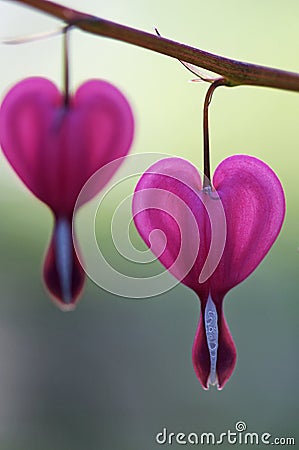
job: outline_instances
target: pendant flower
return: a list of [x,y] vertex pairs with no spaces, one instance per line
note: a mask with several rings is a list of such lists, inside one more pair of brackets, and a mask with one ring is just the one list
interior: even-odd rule
[[[248,277],[263,259],[277,238],[283,222],[285,213],[285,202],[283,190],[279,180],[270,167],[260,160],[246,155],[235,155],[224,160],[215,170],[212,187],[202,188],[201,178],[195,167],[185,160],[178,158],[167,158],[156,163],[143,174],[136,187],[133,200],[133,214],[135,224],[142,238],[165,267],[180,281],[195,291],[201,301],[201,313],[193,347],[192,356],[195,371],[204,389],[208,389],[210,384],[222,389],[234,370],[236,362],[236,349],[223,313],[223,300],[227,292]],[[189,256],[196,247],[196,254],[192,261]],[[198,235],[194,231],[193,221],[197,225]],[[222,218],[221,207],[225,214]],[[162,233],[152,232],[159,229]],[[164,206],[155,208],[155,204]]]
[[[24,80],[15,85],[6,96],[0,109],[0,144],[5,155],[14,170],[31,192],[52,210],[54,217],[54,231],[44,264],[43,273],[44,280],[51,296],[61,309],[66,310],[73,309],[83,287],[85,276],[74,249],[72,233],[72,222],[73,210],[79,193],[85,183],[93,173],[109,162],[126,155],[132,142],[134,125],[132,112],[127,100],[117,88],[107,82],[99,80],[91,80],[82,84],[66,105],[64,96],[51,81],[43,78],[33,77]],[[108,179],[103,179],[101,184],[94,187],[94,195],[107,183]],[[83,201],[90,200],[91,196]]]

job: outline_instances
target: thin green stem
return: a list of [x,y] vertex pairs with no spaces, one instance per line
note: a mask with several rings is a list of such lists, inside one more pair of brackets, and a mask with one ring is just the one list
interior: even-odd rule
[[119,24],[96,17],[78,11],[58,4],[51,1],[39,0],[13,0],[19,3],[29,6],[46,13],[78,28],[84,31],[94,34],[111,38],[139,46],[195,65],[219,74],[226,80],[226,85],[232,86],[239,85],[254,85],[294,91],[299,92],[299,74],[238,61],[213,54],[152,34]]

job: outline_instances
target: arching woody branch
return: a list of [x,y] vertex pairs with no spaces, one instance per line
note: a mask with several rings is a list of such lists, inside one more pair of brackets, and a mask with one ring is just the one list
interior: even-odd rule
[[109,21],[60,5],[51,1],[39,0],[14,0],[14,1],[34,8],[75,26],[84,31],[94,34],[111,38],[139,46],[186,62],[219,74],[225,79],[225,84],[230,86],[241,85],[252,85],[269,87],[299,92],[299,74],[253,64],[242,62],[216,55],[149,33]]

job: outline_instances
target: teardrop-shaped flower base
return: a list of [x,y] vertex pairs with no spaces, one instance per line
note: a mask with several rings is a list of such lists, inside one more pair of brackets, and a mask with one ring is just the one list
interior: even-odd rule
[[46,285],[53,299],[62,311],[70,311],[74,309],[77,301],[84,285],[85,278],[85,274],[80,264],[73,244],[72,227],[72,222],[71,218],[63,217],[55,217],[55,225],[51,241],[45,259],[43,269],[43,277]]
[[235,345],[224,316],[223,309],[223,300],[214,303],[210,295],[207,302],[201,302],[201,314],[192,350],[192,357],[194,369],[204,389],[209,389],[209,385],[217,385],[218,389],[221,390],[233,372],[236,364],[237,355]]

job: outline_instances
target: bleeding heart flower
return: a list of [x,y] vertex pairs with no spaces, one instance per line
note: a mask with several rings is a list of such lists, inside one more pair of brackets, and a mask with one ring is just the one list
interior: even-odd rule
[[[32,193],[49,206],[53,212],[55,223],[53,235],[45,260],[43,274],[46,285],[52,297],[64,311],[73,309],[84,284],[85,275],[75,252],[72,236],[72,220],[73,210],[79,193],[85,183],[94,172],[109,162],[126,155],[132,142],[134,125],[132,111],[126,99],[119,90],[107,82],[98,80],[91,80],[84,83],[70,99],[66,107],[63,95],[52,82],[46,79],[37,77],[26,79],[20,82],[9,91],[4,100],[0,112],[0,143],[5,155],[15,171]],[[94,190],[94,194],[100,190],[108,180],[107,176]],[[92,196],[83,200],[88,201]]]
[[[195,167],[185,160],[178,158],[167,158],[156,163],[143,174],[137,185],[133,200],[133,212],[135,224],[142,238],[167,269],[178,279],[197,293],[201,302],[201,314],[192,353],[194,369],[204,389],[218,382],[218,388],[222,389],[234,370],[236,359],[236,349],[223,314],[223,300],[226,293],[249,276],[266,255],[277,237],[283,222],[285,211],[285,201],[282,187],[275,173],[264,163],[256,158],[245,155],[236,155],[226,159],[217,167],[213,179],[213,187],[202,188],[201,178]],[[195,247],[196,251],[195,259],[189,257]],[[197,225],[198,235],[194,232],[194,219]],[[160,229],[162,233],[152,232]],[[187,206],[182,209],[182,203]]]

